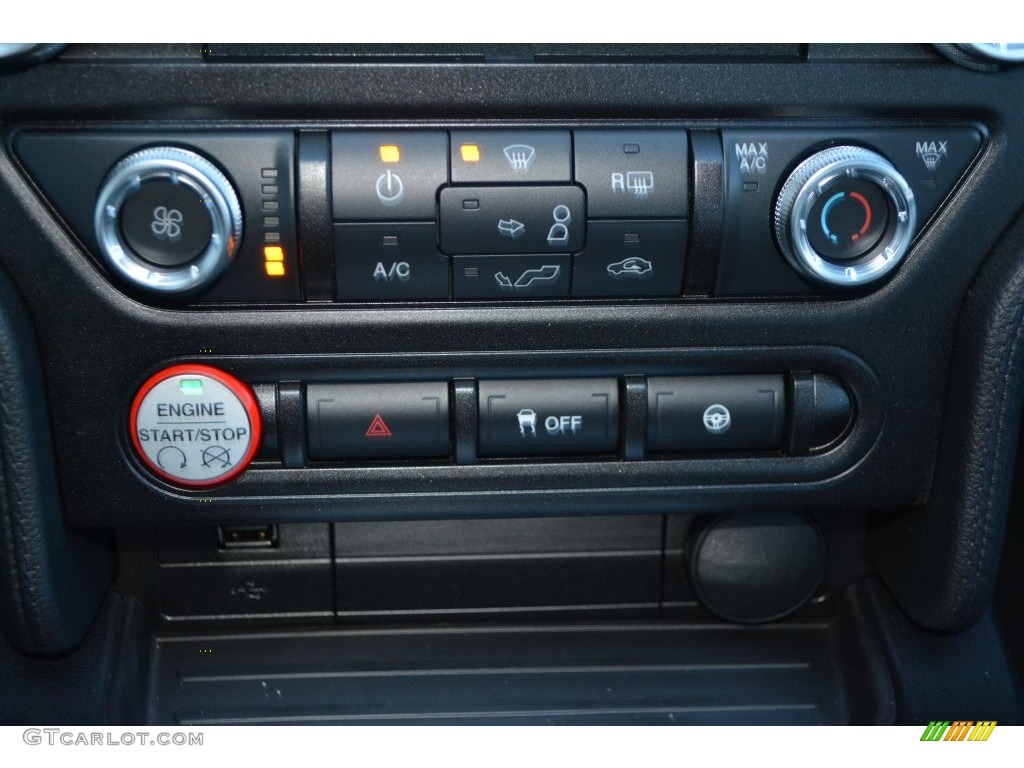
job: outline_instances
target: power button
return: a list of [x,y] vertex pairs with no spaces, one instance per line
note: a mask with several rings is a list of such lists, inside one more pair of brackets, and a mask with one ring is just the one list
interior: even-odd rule
[[243,472],[258,449],[261,429],[258,405],[248,385],[227,373],[205,364],[171,366],[149,378],[135,396],[130,413],[130,436],[136,452],[145,465],[158,476],[174,484],[191,488],[207,488],[225,483]]

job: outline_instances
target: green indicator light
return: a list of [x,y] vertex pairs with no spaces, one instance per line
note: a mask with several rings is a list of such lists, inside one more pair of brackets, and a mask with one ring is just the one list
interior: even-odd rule
[[182,379],[179,383],[179,389],[182,394],[187,395],[202,395],[203,391],[203,382],[198,379]]

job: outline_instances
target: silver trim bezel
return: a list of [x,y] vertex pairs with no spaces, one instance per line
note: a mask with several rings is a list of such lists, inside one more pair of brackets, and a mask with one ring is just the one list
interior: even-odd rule
[[958,47],[976,58],[986,61],[992,61],[1007,64],[1017,64],[1024,63],[1024,43],[958,43]]
[[[793,266],[805,275],[833,286],[850,288],[879,280],[894,269],[909,251],[916,228],[916,207],[912,190],[893,165],[876,153],[860,147],[844,146],[826,150],[813,156],[799,166],[788,179],[776,205],[776,228],[784,254]],[[815,203],[838,178],[866,179],[881,188],[893,205],[896,219],[892,234],[882,248],[875,254],[850,263],[837,263],[829,261],[817,253],[809,241],[807,230],[808,218]],[[788,199],[794,185],[799,185],[795,197]]]
[[[211,163],[195,152],[173,147],[160,147],[138,151],[128,156],[117,164],[101,186],[94,212],[94,226],[101,254],[109,267],[130,283],[153,293],[182,295],[196,292],[211,284],[227,269],[238,250],[242,235],[242,213],[238,198],[229,180]],[[187,264],[172,268],[163,268],[149,263],[133,252],[123,238],[119,221],[121,209],[128,196],[145,184],[154,181],[166,181],[187,186],[198,194],[211,218],[212,230],[209,243],[202,253]]]

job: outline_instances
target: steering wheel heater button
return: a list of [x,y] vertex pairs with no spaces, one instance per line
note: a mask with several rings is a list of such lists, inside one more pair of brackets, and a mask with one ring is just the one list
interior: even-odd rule
[[168,368],[154,375],[141,387],[134,400],[130,414],[130,437],[139,457],[152,472],[170,483],[191,488],[207,488],[225,483],[243,472],[258,449],[261,431],[258,406],[250,388],[244,383],[224,372],[206,365],[181,365]]
[[775,375],[652,377],[648,379],[648,423],[647,446],[653,452],[697,451],[704,452],[762,450],[775,448],[781,443],[785,414],[785,387],[782,376]]

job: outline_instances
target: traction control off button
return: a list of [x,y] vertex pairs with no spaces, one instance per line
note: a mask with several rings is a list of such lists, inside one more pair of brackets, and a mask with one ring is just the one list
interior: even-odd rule
[[579,455],[613,453],[618,449],[618,381],[614,379],[555,379],[547,380],[479,381],[479,447],[481,456],[511,456],[557,454]]
[[258,405],[249,386],[229,374],[212,367],[197,364],[172,366],[150,377],[139,390],[132,404],[130,415],[130,436],[138,456],[151,471],[168,482],[190,488],[207,488],[225,483],[243,472],[259,448],[261,428]]

